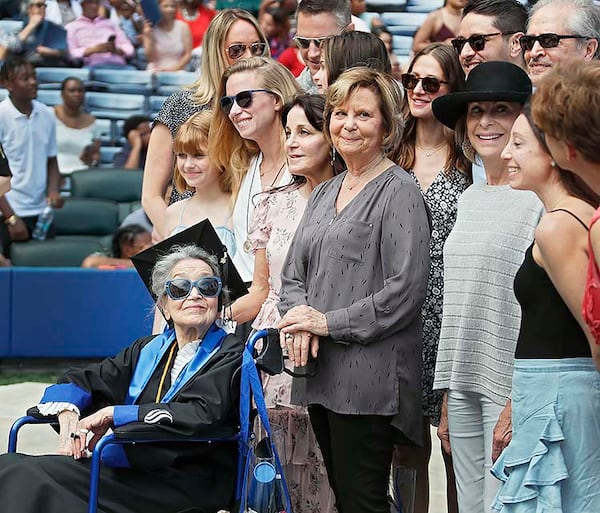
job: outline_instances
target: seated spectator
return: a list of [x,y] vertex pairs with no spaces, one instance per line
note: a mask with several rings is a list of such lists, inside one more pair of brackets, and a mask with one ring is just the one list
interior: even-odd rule
[[[58,158],[59,169],[63,175],[70,174],[76,170],[97,165],[99,158],[99,147],[98,130],[95,117],[84,110],[85,92],[85,86],[80,79],[73,77],[68,77],[61,83],[61,96],[64,103],[54,106],[54,113],[56,118]],[[90,145],[95,147],[95,152],[90,149]]]
[[82,15],[66,26],[68,49],[72,59],[83,59],[83,64],[88,67],[117,68],[132,67],[127,65],[127,59],[132,58],[134,54],[134,48],[123,31],[115,26],[111,21],[99,15],[99,0],[81,0]]
[[291,71],[294,77],[298,78],[304,69],[305,65],[303,60],[299,49],[295,46],[291,46],[286,49],[282,52],[277,60],[288,69]]
[[276,7],[270,7],[261,12],[259,19],[260,25],[268,39],[272,58],[278,59],[284,50],[292,45],[292,40],[290,36],[290,24],[289,17],[285,11]]
[[127,141],[121,151],[114,156],[113,166],[128,169],[143,169],[145,162],[150,137],[151,127],[151,119],[145,116],[137,115],[127,119],[123,127],[123,134]]
[[153,26],[148,22],[144,23],[143,36],[143,41],[146,59],[148,63],[147,67],[148,71],[178,71],[185,70],[191,59],[192,51],[192,38],[190,30],[185,22],[175,19],[176,7],[175,0],[159,0],[158,4],[161,16],[160,20]]
[[46,19],[56,24],[64,27],[69,23],[74,20],[82,14],[81,6],[79,0],[46,0]]
[[95,253],[85,258],[81,266],[85,268],[112,269],[132,268],[133,264],[131,260],[132,256],[146,249],[152,245],[151,233],[141,226],[137,224],[130,224],[119,228],[114,234],[112,238],[111,251],[110,255]]
[[204,35],[211,21],[216,16],[216,11],[210,7],[205,5],[203,0],[182,0],[179,4],[179,8],[176,14],[176,19],[183,21],[188,25],[192,36],[192,48],[195,49],[201,47]]
[[26,10],[25,27],[17,34],[18,46],[15,50],[24,52],[28,60],[36,66],[70,66],[68,55],[65,28],[46,19],[46,5],[45,0],[25,0]]
[[136,48],[140,47],[142,43],[143,17],[140,13],[137,12],[137,6],[134,0],[123,0],[118,3],[116,8],[118,25],[125,34],[133,46]]
[[444,6],[429,13],[427,17],[415,34],[413,44],[413,52],[418,52],[432,42],[441,42],[449,44],[452,39],[458,34],[462,15],[462,11],[466,4],[466,0],[445,0]]

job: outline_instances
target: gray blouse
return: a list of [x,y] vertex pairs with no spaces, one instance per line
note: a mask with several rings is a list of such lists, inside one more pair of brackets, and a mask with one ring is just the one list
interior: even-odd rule
[[292,401],[302,404],[319,404],[335,412],[345,414],[370,414],[394,416],[392,424],[414,441],[420,441],[422,428],[421,411],[421,307],[426,294],[429,266],[429,246],[430,230],[427,210],[421,192],[408,174],[397,166],[392,166],[365,186],[343,210],[336,214],[336,201],[344,176],[339,175],[317,187],[312,194],[283,266],[280,310],[283,315],[294,306],[306,304],[326,314],[330,337],[322,338],[317,359],[317,375],[294,387]]

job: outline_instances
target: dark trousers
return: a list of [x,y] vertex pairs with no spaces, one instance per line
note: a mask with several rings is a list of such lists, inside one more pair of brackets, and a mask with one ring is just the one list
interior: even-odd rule
[[[2,247],[1,250],[5,257],[10,258],[10,246],[12,242],[7,226],[6,226],[4,217],[0,217],[0,243]],[[28,239],[31,239],[31,235],[39,217],[37,216],[25,216],[20,218],[24,222],[28,229],[29,234]],[[52,223],[48,233],[47,238],[53,238],[55,234],[54,224]]]
[[339,513],[389,513],[390,507],[387,497],[388,491],[390,466],[392,459],[395,429],[390,424],[391,416],[337,414],[319,405],[310,405],[308,409],[312,426],[321,450],[328,475],[329,482],[336,498],[336,505]]

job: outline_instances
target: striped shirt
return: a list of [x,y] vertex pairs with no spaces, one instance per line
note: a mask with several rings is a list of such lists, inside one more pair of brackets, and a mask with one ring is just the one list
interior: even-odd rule
[[512,190],[508,185],[494,186],[475,184],[467,189],[459,199],[456,223],[446,242],[444,249],[444,287],[443,316],[435,376],[434,389],[447,389],[479,393],[502,406],[510,395],[514,354],[520,323],[521,311],[513,290],[513,280],[534,237],[534,231],[542,214],[542,204],[533,192]]

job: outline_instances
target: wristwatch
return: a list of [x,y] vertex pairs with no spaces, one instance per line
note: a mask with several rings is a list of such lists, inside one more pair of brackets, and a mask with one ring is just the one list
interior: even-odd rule
[[9,226],[13,226],[17,223],[19,218],[18,217],[16,214],[12,214],[12,215],[5,219],[5,224]]

